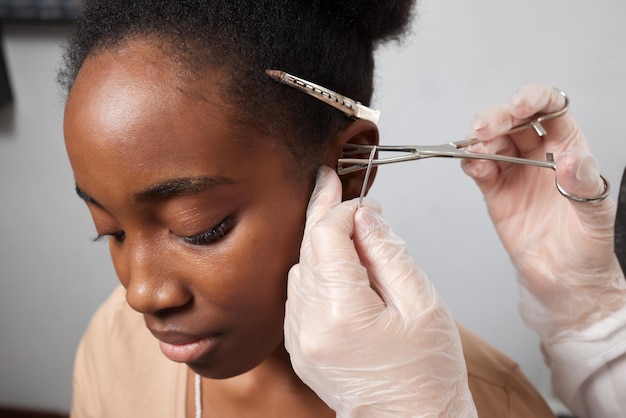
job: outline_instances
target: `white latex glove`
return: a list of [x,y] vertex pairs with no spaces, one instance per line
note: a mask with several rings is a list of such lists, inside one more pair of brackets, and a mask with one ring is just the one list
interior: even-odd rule
[[322,168],[307,211],[307,220],[301,251],[300,262],[290,270],[285,325],[285,344],[296,372],[339,417],[477,417],[476,412],[468,386],[467,373],[459,336],[453,317],[424,273],[408,254],[405,245],[390,229],[375,203],[366,199],[360,209],[356,200],[341,203],[341,183],[335,172],[327,168]]
[[[596,203],[582,203],[570,201],[559,194],[555,187],[554,173],[551,169],[481,160],[465,160],[462,164],[464,171],[475,179],[483,194],[492,220],[503,243],[519,273],[522,290],[520,309],[525,321],[545,340],[559,337],[559,333],[584,329],[617,311],[626,304],[626,282],[613,252],[613,230],[616,206],[611,197]],[[568,192],[576,196],[591,197],[600,194],[604,190],[595,158],[590,154],[588,145],[570,111],[558,118],[543,123],[548,133],[543,139],[531,129],[508,137],[501,134],[537,112],[550,113],[563,107],[564,98],[550,87],[543,85],[530,85],[521,88],[511,98],[508,104],[492,108],[480,113],[475,117],[472,135],[484,142],[473,146],[474,151],[496,153],[535,159],[545,159],[546,152],[554,153],[557,165],[556,176],[560,185]]]

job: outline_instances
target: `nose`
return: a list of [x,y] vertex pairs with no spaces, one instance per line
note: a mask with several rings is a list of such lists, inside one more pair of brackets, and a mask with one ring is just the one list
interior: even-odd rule
[[192,295],[183,278],[176,274],[176,257],[169,253],[166,248],[144,241],[135,240],[133,243],[127,235],[125,263],[118,273],[120,280],[127,290],[126,297],[128,304],[135,310],[144,314],[157,314],[183,307],[191,301]]

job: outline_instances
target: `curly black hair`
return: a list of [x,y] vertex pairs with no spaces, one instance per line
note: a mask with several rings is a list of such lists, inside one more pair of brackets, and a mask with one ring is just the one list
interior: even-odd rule
[[241,123],[248,123],[268,134],[285,139],[290,137],[289,144],[301,164],[317,157],[324,144],[335,131],[349,123],[342,113],[299,92],[275,82],[265,74],[265,69],[280,69],[329,88],[366,104],[370,102],[373,90],[374,50],[383,41],[400,39],[407,31],[416,0],[86,0],[66,50],[63,68],[59,71],[59,82],[69,91],[83,63],[90,55],[120,47],[129,40],[143,38],[157,40],[188,73],[199,75],[211,68],[223,68],[229,76],[229,100],[243,110]]

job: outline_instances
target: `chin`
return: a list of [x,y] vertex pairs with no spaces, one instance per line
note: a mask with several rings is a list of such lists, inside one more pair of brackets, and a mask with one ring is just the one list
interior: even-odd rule
[[233,353],[229,355],[229,358],[221,361],[214,359],[210,361],[203,361],[203,359],[199,359],[196,361],[186,363],[189,368],[197,374],[205,378],[214,379],[229,379],[246,373],[254,369],[262,363],[268,357],[242,360],[243,356],[238,355]]

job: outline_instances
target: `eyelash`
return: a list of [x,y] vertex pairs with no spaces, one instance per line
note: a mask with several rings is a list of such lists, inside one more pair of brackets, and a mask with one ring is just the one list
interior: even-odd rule
[[125,237],[125,232],[121,231],[117,232],[105,234],[98,234],[93,240],[93,242],[99,242],[105,239],[106,238],[112,238],[116,241],[120,243],[124,241]]
[[183,240],[188,243],[194,245],[207,245],[217,241],[224,237],[231,230],[234,225],[234,220],[231,218],[227,218],[222,221],[215,227],[210,230],[197,235],[192,236],[182,237]]
[[[208,245],[222,238],[231,230],[234,225],[233,221],[230,217],[221,222],[215,227],[210,230],[197,235],[182,237],[183,240],[188,243],[194,245]],[[93,240],[93,242],[99,242],[107,238],[111,238],[120,243],[124,241],[125,237],[125,232],[121,231],[107,234],[98,234]]]

